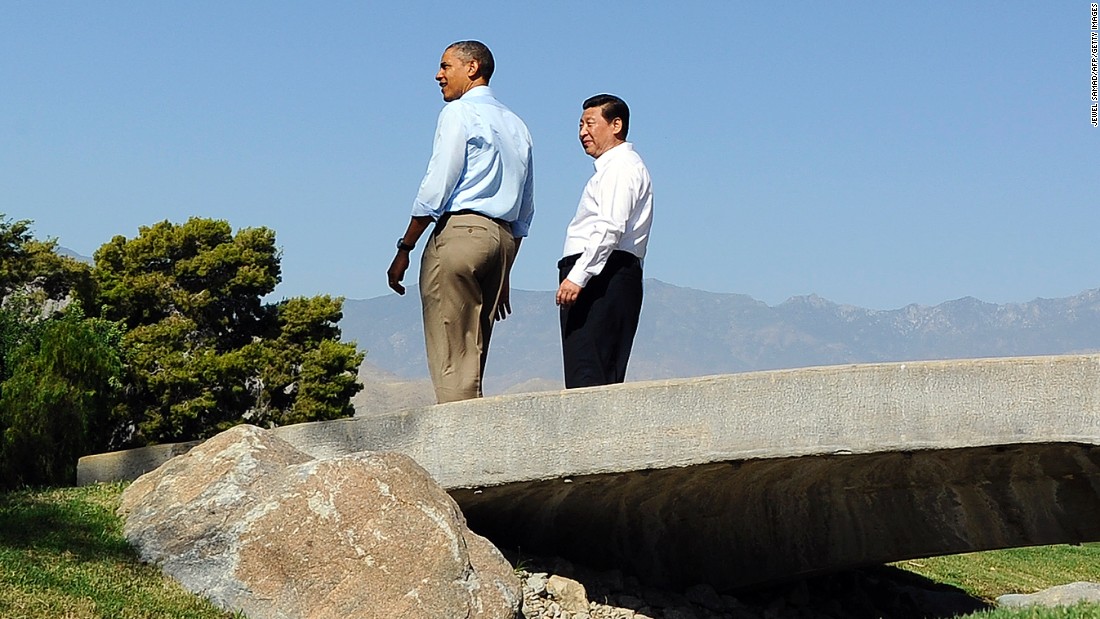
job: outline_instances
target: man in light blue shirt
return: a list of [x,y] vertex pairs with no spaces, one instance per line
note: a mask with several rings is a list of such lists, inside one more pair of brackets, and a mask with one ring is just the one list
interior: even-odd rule
[[387,272],[389,286],[401,295],[406,291],[401,283],[410,263],[410,252],[431,223],[436,222],[422,255],[419,279],[429,370],[439,403],[482,396],[482,380],[494,319],[505,319],[510,312],[509,273],[523,237],[527,235],[534,212],[531,135],[522,120],[496,99],[488,85],[495,67],[491,51],[477,40],[453,43],[444,51],[436,77],[446,104],[439,116],[430,162],[413,205],[410,223],[397,244],[397,253]]

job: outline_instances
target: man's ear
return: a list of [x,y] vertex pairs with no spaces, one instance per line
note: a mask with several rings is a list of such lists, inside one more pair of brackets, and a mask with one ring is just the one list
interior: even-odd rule
[[468,77],[472,80],[476,78],[480,73],[480,63],[476,59],[472,59],[467,63],[466,68]]
[[610,128],[611,128],[613,133],[616,137],[621,139],[622,128],[623,124],[622,119],[616,116],[609,124]]

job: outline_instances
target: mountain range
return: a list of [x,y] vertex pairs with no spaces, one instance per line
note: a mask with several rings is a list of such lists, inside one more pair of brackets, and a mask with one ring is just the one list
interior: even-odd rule
[[[1073,297],[993,305],[968,296],[934,306],[911,305],[895,310],[874,310],[834,303],[815,295],[794,297],[774,307],[745,295],[705,292],[650,279],[645,281],[645,298],[627,381],[708,375],[770,369],[871,362],[1077,353],[1100,351],[1100,289],[1087,290]],[[360,374],[367,388],[357,399],[357,406],[373,408],[430,403],[418,292],[413,286],[405,296],[390,295],[366,300],[346,300],[341,327],[344,339],[355,342],[368,353]],[[562,388],[558,312],[551,291],[512,291],[513,314],[494,328],[485,381],[486,394]]]
[[[816,295],[794,297],[773,307],[746,295],[700,291],[650,279],[645,281],[645,299],[627,380],[645,380],[824,365],[916,360],[1060,354],[1100,351],[1100,289],[1091,289],[1071,297],[994,305],[969,296],[930,307],[914,304],[893,310],[876,310],[837,304]],[[364,300],[345,300],[341,327],[344,341],[355,341],[368,354],[358,374],[366,388],[354,399],[358,410],[382,411],[434,403],[426,366],[418,291],[413,285],[404,296],[390,295]],[[495,326],[484,386],[487,394],[562,389],[559,320],[553,291],[512,290],[513,315]],[[58,252],[90,263],[92,259],[60,246]]]

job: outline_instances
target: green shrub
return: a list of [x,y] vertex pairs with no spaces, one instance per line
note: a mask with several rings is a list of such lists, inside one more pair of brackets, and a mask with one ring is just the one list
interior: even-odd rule
[[0,329],[5,334],[3,355],[6,376],[0,386],[0,487],[11,488],[26,485],[72,484],[75,480],[76,461],[81,455],[108,448],[119,429],[111,414],[115,409],[123,366],[119,350],[120,332],[115,325],[104,320],[86,318],[77,303],[63,313],[44,319],[21,319],[11,311],[0,311]]

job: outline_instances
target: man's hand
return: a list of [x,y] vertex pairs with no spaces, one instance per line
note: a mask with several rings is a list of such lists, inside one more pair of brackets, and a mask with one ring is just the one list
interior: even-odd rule
[[409,252],[399,250],[392,262],[387,272],[388,282],[389,287],[400,295],[405,295],[405,288],[401,283],[410,264]]
[[564,307],[571,306],[575,301],[583,288],[574,283],[568,279],[564,279],[559,287],[556,296],[556,305]]
[[[405,295],[405,288],[401,283],[410,264],[410,252],[399,248],[397,254],[391,263],[387,273],[389,287],[400,295]],[[410,247],[415,246],[417,241],[432,222],[432,218],[428,216],[413,216],[404,235],[399,239],[402,244]]]
[[510,300],[510,290],[509,275],[506,274],[503,281],[502,288],[497,305],[495,309],[495,320],[504,320],[511,313]]

